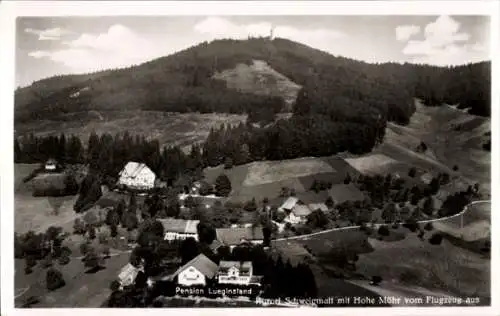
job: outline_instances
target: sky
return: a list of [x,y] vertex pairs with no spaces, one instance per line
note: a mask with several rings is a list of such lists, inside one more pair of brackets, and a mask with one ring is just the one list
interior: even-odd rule
[[16,86],[26,86],[37,80],[54,75],[84,73],[139,64],[155,58],[171,54],[201,42],[221,38],[245,39],[249,36],[268,36],[272,27],[276,37],[287,38],[333,54],[370,62],[406,62],[439,65],[456,65],[490,59],[490,17],[484,16],[343,16],[170,16],[59,17],[19,17],[16,22]]

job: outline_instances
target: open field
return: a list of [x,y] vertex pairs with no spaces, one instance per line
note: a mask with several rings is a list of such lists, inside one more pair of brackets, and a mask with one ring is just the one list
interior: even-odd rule
[[27,195],[15,195],[14,197],[14,206],[15,210],[14,215],[15,232],[22,233],[32,230],[37,231],[44,231],[49,227],[53,225],[58,226],[68,226],[72,227],[75,218],[80,216],[74,212],[73,207],[76,200],[76,196],[55,197],[35,197]]
[[404,285],[419,286],[429,289],[441,290],[453,295],[489,297],[490,293],[490,261],[472,252],[455,246],[445,239],[441,245],[432,245],[427,241],[423,241],[417,238],[416,234],[408,233],[405,239],[388,243],[370,238],[369,241],[374,251],[360,255],[359,260],[356,264],[358,272],[368,276],[379,275],[388,282]]
[[270,161],[250,163],[247,176],[243,183],[244,186],[251,186],[281,181],[286,179],[306,176],[316,174],[336,172],[330,165],[320,159],[307,157],[292,160]]
[[349,164],[359,172],[363,174],[373,174],[379,173],[381,168],[389,165],[396,164],[397,161],[385,155],[379,154],[373,154],[375,155],[370,155],[357,158],[349,158],[345,159]]
[[88,113],[75,113],[64,116],[57,120],[39,120],[28,123],[15,125],[16,134],[21,135],[32,132],[39,136],[58,135],[64,131],[66,135],[73,134],[81,137],[85,145],[92,130],[98,134],[105,133],[117,134],[127,131],[131,134],[136,134],[158,139],[161,145],[177,145],[184,146],[204,140],[212,127],[218,127],[222,124],[238,124],[246,120],[246,115],[218,114],[183,113],[172,113],[157,111],[105,111],[92,115]]

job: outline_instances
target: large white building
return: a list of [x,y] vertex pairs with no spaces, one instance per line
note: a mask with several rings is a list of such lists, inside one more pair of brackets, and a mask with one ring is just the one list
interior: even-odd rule
[[124,168],[119,174],[118,185],[122,185],[130,188],[142,190],[148,190],[154,188],[156,176],[154,172],[147,166],[143,163],[133,162],[128,162]]
[[194,258],[181,267],[173,274],[168,277],[169,280],[174,280],[177,276],[177,284],[184,286],[204,286],[207,284],[207,280],[213,279],[216,274],[218,269],[218,265],[202,254],[200,254]]

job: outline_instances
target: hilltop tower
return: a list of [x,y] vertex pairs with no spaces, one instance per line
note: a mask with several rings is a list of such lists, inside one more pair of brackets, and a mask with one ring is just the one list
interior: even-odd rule
[[269,40],[273,40],[274,38],[274,26],[272,26],[270,32]]

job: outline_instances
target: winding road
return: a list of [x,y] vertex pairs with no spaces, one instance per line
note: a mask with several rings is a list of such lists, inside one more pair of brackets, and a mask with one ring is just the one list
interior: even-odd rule
[[[352,229],[358,229],[362,226],[357,225],[355,226],[349,226],[337,228],[334,228],[313,233],[303,235],[280,238],[272,240],[272,242],[292,240],[301,239],[306,239],[310,237],[328,233],[330,232],[337,231]],[[458,217],[464,214],[470,206],[477,204],[484,203],[491,203],[491,200],[477,200],[479,201],[474,201],[465,206],[462,211],[456,214],[450,216],[433,219],[427,220],[423,220],[416,222],[419,224],[425,224],[430,222],[434,222],[447,220],[453,218]],[[385,223],[375,223],[375,225],[385,225]]]

